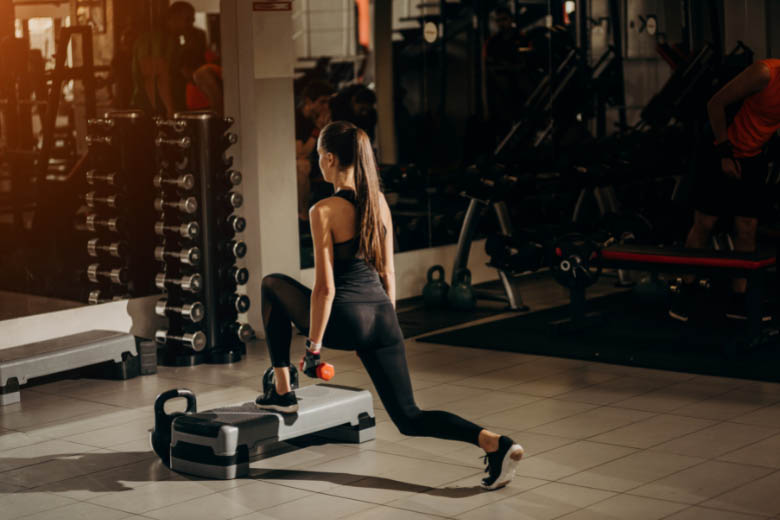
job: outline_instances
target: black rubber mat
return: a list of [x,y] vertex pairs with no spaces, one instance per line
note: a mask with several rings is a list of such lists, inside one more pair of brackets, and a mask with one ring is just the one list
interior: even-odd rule
[[448,332],[421,337],[418,341],[460,346],[554,356],[693,373],[780,382],[780,347],[776,329],[766,326],[761,343],[746,350],[735,350],[736,341],[744,336],[744,323],[723,319],[722,307],[698,305],[699,312],[686,324],[670,319],[662,297],[630,291],[588,301],[588,318],[583,326],[574,327],[570,320],[567,305]]
[[413,337],[433,331],[477,320],[507,311],[506,304],[496,305],[490,305],[494,302],[479,302],[477,308],[471,311],[461,311],[446,309],[426,309],[421,302],[419,306],[397,312],[398,319],[405,338]]

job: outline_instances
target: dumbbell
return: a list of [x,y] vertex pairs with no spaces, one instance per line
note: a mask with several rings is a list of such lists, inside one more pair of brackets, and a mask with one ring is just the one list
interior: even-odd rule
[[87,183],[91,185],[102,184],[106,184],[115,187],[119,185],[121,181],[121,177],[119,173],[113,172],[101,175],[97,171],[93,169],[86,172],[86,177]]
[[123,295],[115,295],[107,297],[102,296],[104,291],[96,289],[89,292],[88,299],[88,303],[94,305],[113,301],[117,301],[130,298],[130,295],[127,294]]
[[243,232],[246,227],[246,220],[242,217],[235,215],[231,215],[226,219],[224,220],[220,226],[225,235],[232,237],[236,233]]
[[155,278],[155,286],[161,290],[165,290],[170,286],[175,286],[186,292],[195,293],[201,292],[202,284],[202,279],[201,275],[197,273],[179,278],[171,278],[166,276],[165,273],[158,273]]
[[185,131],[187,127],[187,122],[183,120],[167,119],[158,119],[155,123],[158,128],[167,128],[177,133],[181,133]]
[[187,265],[196,266],[200,263],[200,249],[197,247],[186,248],[176,251],[167,250],[162,246],[157,246],[154,251],[154,255],[157,260],[161,262],[165,261],[166,257],[175,258]]
[[234,192],[229,192],[222,195],[217,198],[217,203],[225,207],[231,211],[237,209],[241,207],[243,203],[243,197],[240,193]]
[[242,180],[242,175],[239,171],[233,170],[228,170],[224,172],[223,177],[226,183],[231,186],[237,186],[241,184]]
[[117,233],[121,232],[124,227],[124,222],[119,218],[100,219],[97,214],[88,214],[86,217],[86,226],[89,231],[94,232],[105,229]]
[[249,271],[245,268],[239,268],[234,266],[230,266],[226,268],[221,268],[218,272],[218,278],[226,279],[232,281],[238,285],[243,285],[247,283],[249,278]]
[[160,188],[164,186],[171,186],[183,190],[192,190],[195,185],[195,177],[191,174],[184,174],[174,178],[165,178],[161,175],[156,175],[153,179],[153,183],[155,187]]
[[94,283],[99,283],[101,278],[105,278],[111,280],[112,283],[119,284],[126,284],[128,281],[128,271],[124,268],[115,268],[107,270],[101,268],[99,263],[93,263],[88,266],[87,271],[87,275],[89,280]]
[[158,343],[165,344],[172,342],[177,342],[197,352],[201,351],[206,347],[207,341],[207,337],[203,331],[198,331],[191,333],[185,333],[181,335],[175,335],[171,334],[166,330],[157,330],[155,334],[155,339]]
[[86,140],[88,146],[97,145],[104,145],[108,146],[112,145],[113,140],[111,136],[101,136],[87,135]]
[[93,238],[88,241],[87,246],[87,251],[89,256],[96,257],[101,253],[105,253],[116,258],[121,258],[127,255],[127,244],[124,242],[113,242],[106,244],[101,244],[99,238]]
[[220,329],[221,334],[228,336],[233,336],[238,338],[241,342],[245,343],[249,341],[255,333],[250,325],[234,322],[232,323],[223,324]]
[[218,252],[222,254],[226,253],[232,256],[233,259],[240,259],[244,257],[247,252],[247,248],[246,244],[242,241],[231,240],[231,241],[226,242],[218,244]]
[[197,221],[192,221],[178,225],[168,226],[162,221],[157,221],[155,224],[155,233],[161,236],[165,236],[168,234],[173,235],[177,235],[183,238],[193,240],[199,236],[200,232],[200,227]]
[[183,198],[177,201],[166,201],[161,198],[156,198],[154,201],[154,208],[161,213],[166,207],[176,209],[183,213],[192,214],[196,212],[198,208],[198,203],[196,197],[186,197],[188,198]]
[[335,374],[335,369],[333,365],[328,363],[322,362],[320,358],[320,354],[313,354],[307,349],[299,364],[300,370],[310,378],[318,378],[327,381],[333,378]]
[[166,146],[173,147],[177,147],[181,149],[188,149],[191,145],[191,139],[185,136],[177,139],[169,139],[161,137],[156,138],[155,143],[158,147]]
[[87,120],[88,126],[93,127],[102,127],[105,129],[112,129],[115,125],[114,119],[104,118],[91,118]]
[[218,298],[218,305],[223,306],[229,306],[239,313],[244,313],[248,311],[250,307],[250,300],[246,295],[224,294]]
[[121,205],[122,199],[119,195],[115,194],[103,197],[98,196],[95,191],[90,191],[85,196],[85,201],[88,207],[94,208],[100,205],[104,205],[111,208],[116,209]]
[[155,307],[155,311],[157,315],[165,317],[165,316],[176,315],[183,317],[194,323],[198,323],[203,319],[205,312],[205,306],[200,302],[196,302],[179,306],[173,306],[168,304],[168,301],[165,297],[157,301]]

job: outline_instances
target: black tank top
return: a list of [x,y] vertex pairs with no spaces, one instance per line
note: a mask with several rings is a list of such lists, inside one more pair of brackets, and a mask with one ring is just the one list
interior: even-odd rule
[[[368,262],[358,256],[359,248],[359,237],[357,233],[352,239],[334,244],[334,278],[336,290],[334,303],[373,303],[389,301],[387,295],[376,271]],[[333,194],[356,205],[355,191],[350,190],[341,190]]]

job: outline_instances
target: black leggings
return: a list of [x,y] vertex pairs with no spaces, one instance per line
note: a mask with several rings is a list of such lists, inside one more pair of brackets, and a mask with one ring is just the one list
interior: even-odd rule
[[[389,301],[380,303],[334,303],[322,343],[327,347],[342,350],[355,350],[367,371],[388,414],[401,433],[411,436],[422,436],[464,441],[477,445],[481,427],[456,415],[442,411],[423,411],[415,404],[405,353],[403,338],[393,305]],[[273,367],[290,366],[291,322],[303,334],[308,335],[311,290],[286,275],[272,274],[262,280],[262,318]]]

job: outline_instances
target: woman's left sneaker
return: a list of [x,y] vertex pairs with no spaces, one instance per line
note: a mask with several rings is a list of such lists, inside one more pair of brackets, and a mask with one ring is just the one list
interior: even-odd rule
[[490,475],[482,480],[482,486],[484,489],[493,490],[501,488],[505,486],[514,478],[518,462],[522,459],[524,451],[521,445],[517,444],[510,438],[502,435],[499,440],[499,449],[495,452],[484,455],[484,461],[487,465],[485,471]]
[[294,413],[298,411],[298,402],[294,391],[291,391],[283,395],[279,395],[275,390],[275,386],[271,386],[264,396],[258,396],[255,402],[258,408],[286,413]]

